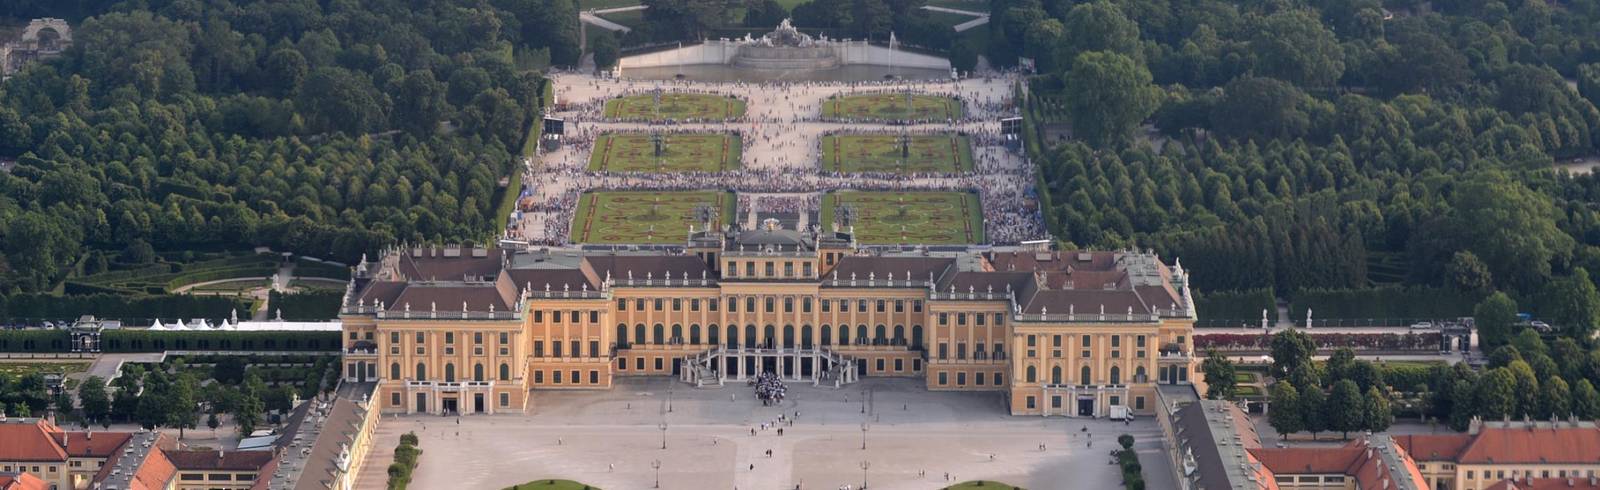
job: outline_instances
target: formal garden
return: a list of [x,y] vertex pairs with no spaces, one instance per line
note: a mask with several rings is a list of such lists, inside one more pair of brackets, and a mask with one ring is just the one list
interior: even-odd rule
[[[717,172],[737,169],[740,165],[742,147],[739,134],[733,133],[661,133],[629,132],[603,134],[595,141],[588,166],[589,171],[678,173],[683,172]],[[658,154],[657,140],[660,144]]]
[[583,194],[580,198],[571,228],[573,242],[589,244],[666,244],[681,245],[686,243],[690,226],[700,227],[699,211],[703,206],[715,215],[712,227],[720,229],[725,217],[734,216],[734,195],[728,192],[708,190],[667,192],[655,191],[596,191]]
[[723,120],[742,117],[746,110],[746,102],[736,97],[714,94],[666,92],[658,93],[652,92],[621,97],[606,101],[602,115],[609,119],[647,121],[700,121]]
[[980,203],[977,195],[970,192],[945,192],[837,191],[825,195],[821,208],[821,223],[834,223],[841,208],[846,209],[848,223],[853,226],[857,242],[870,245],[909,244],[937,245],[982,244],[985,240]]
[[503,490],[602,490],[596,487],[569,480],[551,479],[539,480],[504,488]]
[[821,143],[821,168],[826,171],[846,173],[868,172],[909,174],[914,173],[946,173],[969,172],[974,168],[971,143],[966,135],[951,133],[897,135],[888,134],[837,133],[823,136]]
[[860,94],[835,96],[824,101],[821,112],[822,118],[868,122],[920,121],[960,119],[964,115],[961,101],[953,96],[910,93],[883,93],[881,94]]

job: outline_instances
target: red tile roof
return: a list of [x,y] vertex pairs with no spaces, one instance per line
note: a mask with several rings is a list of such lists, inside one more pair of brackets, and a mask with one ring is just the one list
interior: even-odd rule
[[1471,436],[1466,434],[1449,434],[1447,435],[1400,435],[1394,436],[1395,441],[1414,459],[1418,461],[1456,461],[1462,452],[1472,440]]
[[1465,464],[1591,464],[1600,463],[1600,430],[1591,424],[1577,426],[1543,423],[1534,424],[1515,423],[1497,427],[1485,424],[1458,457],[1457,462]]
[[0,473],[0,490],[49,490],[50,486],[43,480],[29,473]]
[[166,488],[167,484],[175,478],[177,471],[173,464],[166,457],[164,451],[153,450],[148,453],[144,462],[140,466],[129,486],[129,490],[162,490]]
[[66,451],[52,438],[51,433],[61,430],[42,418],[31,422],[24,421],[0,423],[0,461],[55,462],[65,462],[68,456]]
[[271,451],[226,451],[194,450],[180,450],[178,451],[166,451],[166,457],[175,467],[181,470],[205,471],[218,470],[241,471],[257,471],[274,458]]
[[1250,449],[1251,454],[1275,474],[1345,474],[1352,470],[1362,455],[1363,450],[1358,447],[1347,446],[1336,448],[1258,448]]
[[54,440],[64,447],[65,451],[70,457],[79,458],[105,458],[119,449],[131,438],[131,433],[113,432],[59,432],[52,435]]

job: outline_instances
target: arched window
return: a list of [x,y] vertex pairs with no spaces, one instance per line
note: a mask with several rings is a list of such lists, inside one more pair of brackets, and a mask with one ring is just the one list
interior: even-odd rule
[[863,345],[870,345],[870,334],[869,327],[863,323],[857,326],[856,334],[857,332],[857,343]]
[[671,328],[671,332],[672,334],[669,338],[671,342],[680,343],[683,341],[683,329],[681,324],[674,324]]
[[719,344],[720,334],[719,336],[720,329],[718,325],[714,324],[710,324],[707,328],[707,335],[708,337],[707,344],[711,345],[715,345]]
[[390,373],[389,378],[392,380],[401,380],[401,369],[398,363],[392,363],[390,369]]
[[1025,379],[1027,383],[1033,383],[1037,381],[1037,369],[1035,366],[1029,365],[1026,370],[1026,377]]
[[1144,366],[1136,366],[1135,371],[1133,382],[1138,383],[1148,382],[1147,373]]
[[769,324],[764,327],[763,332],[763,336],[761,339],[761,345],[766,348],[773,348],[777,341],[777,332],[775,326]]
[[697,324],[691,324],[690,331],[689,344],[695,345],[699,345],[701,340],[701,327]]
[[831,346],[832,330],[829,325],[822,325],[820,328],[820,345],[825,346]]
[[735,325],[727,325],[727,334],[726,341],[729,348],[737,348],[739,345],[739,328]]
[[485,380],[484,368],[482,364],[475,364],[474,369],[474,373],[473,380],[477,382],[481,382]]
[[498,379],[502,381],[509,381],[510,377],[510,369],[508,364],[504,363],[499,365],[499,374]]
[[813,347],[813,328],[809,325],[803,325],[801,328],[801,341],[800,345],[802,348],[809,349]]
[[646,343],[648,338],[646,334],[646,327],[643,323],[635,325],[635,334],[632,340],[633,343],[642,344]]
[[895,325],[893,331],[893,339],[895,344],[902,345],[905,343],[905,330],[903,325]]
[[1080,371],[1080,385],[1091,385],[1091,370],[1089,366],[1083,366]]
[[1114,385],[1121,384],[1120,372],[1120,368],[1117,366],[1112,366],[1110,369],[1110,383]]
[[884,343],[887,338],[886,332],[887,330],[885,325],[880,324],[876,326],[874,338],[874,343],[880,344]]
[[662,345],[665,341],[664,337],[665,329],[664,325],[658,323],[653,326],[653,335],[652,339],[654,344],[658,345]]
[[783,328],[782,344],[785,349],[790,349],[794,348],[795,342],[795,329],[793,325],[785,325]]
[[627,326],[624,324],[618,324],[616,331],[616,338],[615,340],[619,346],[626,346],[628,342],[627,333]]
[[839,332],[838,339],[838,344],[842,346],[849,345],[851,338],[849,334],[850,327],[847,325],[838,325]]
[[445,382],[455,382],[455,371],[453,363],[447,363],[445,367]]
[[750,324],[745,326],[745,348],[755,348],[757,340],[756,331],[756,325]]
[[913,350],[922,350],[923,346],[923,329],[921,325],[914,325],[911,330],[911,346]]
[[415,372],[415,376],[416,380],[427,380],[426,372],[426,368],[424,363],[419,362],[416,366]]
[[1051,384],[1062,384],[1062,370],[1060,366],[1056,366],[1052,368],[1051,379]]

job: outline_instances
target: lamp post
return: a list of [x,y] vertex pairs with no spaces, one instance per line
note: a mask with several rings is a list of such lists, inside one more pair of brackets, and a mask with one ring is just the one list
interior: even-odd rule
[[866,451],[867,447],[867,441],[866,437],[869,429],[869,425],[865,422],[860,424],[860,429],[862,433],[862,445],[861,449]]
[[658,426],[662,434],[662,445],[661,449],[667,449],[667,440],[666,436],[667,434],[668,424],[663,421]]
[[870,466],[870,461],[862,460],[859,465],[863,472],[863,480],[862,484],[860,488],[864,490],[864,489],[868,488],[868,470]]
[[661,460],[652,460],[651,466],[654,471],[654,488],[660,488],[659,481],[659,470],[661,466]]

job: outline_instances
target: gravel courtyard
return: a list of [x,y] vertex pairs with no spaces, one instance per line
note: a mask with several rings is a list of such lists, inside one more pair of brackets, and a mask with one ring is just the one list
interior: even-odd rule
[[[955,481],[982,479],[1003,481],[1033,489],[1120,489],[1120,477],[1108,454],[1122,433],[1135,435],[1149,488],[1172,488],[1171,469],[1160,450],[1159,429],[1148,416],[1128,426],[1112,421],[1008,416],[998,393],[928,392],[914,379],[871,379],[837,390],[793,384],[782,406],[763,407],[743,383],[699,390],[666,378],[622,378],[611,391],[534,391],[535,409],[528,414],[453,417],[389,416],[380,422],[376,445],[363,472],[382,472],[401,433],[416,430],[423,453],[411,487],[422,489],[498,489],[536,479],[557,478],[577,480],[609,490],[651,488],[656,482],[652,462],[660,460],[660,489],[835,489],[863,485],[862,461],[870,463],[865,477],[871,489],[937,489]],[[761,424],[775,422],[782,413],[795,420],[763,430]],[[666,450],[662,450],[661,422],[666,421]],[[866,450],[862,450],[862,422],[867,421]],[[382,479],[362,475],[363,488]]]

